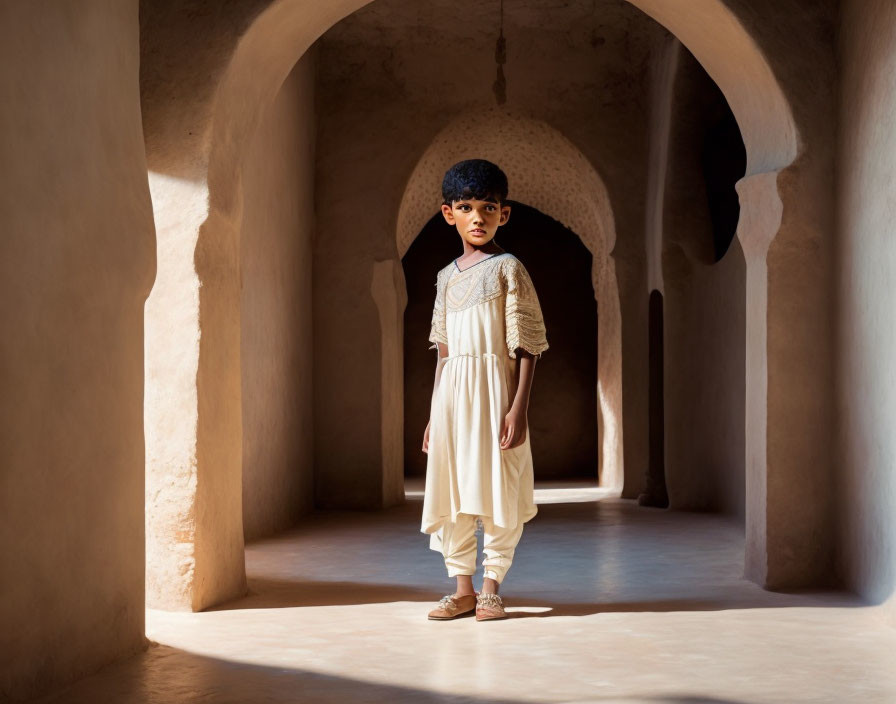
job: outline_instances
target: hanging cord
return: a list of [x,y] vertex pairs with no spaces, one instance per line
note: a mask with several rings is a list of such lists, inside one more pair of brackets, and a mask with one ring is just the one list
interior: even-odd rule
[[506,101],[506,80],[504,75],[503,66],[506,62],[506,41],[503,34],[503,0],[500,0],[500,27],[499,36],[496,43],[495,54],[495,60],[497,64],[497,76],[493,85],[493,89],[498,105],[503,105]]

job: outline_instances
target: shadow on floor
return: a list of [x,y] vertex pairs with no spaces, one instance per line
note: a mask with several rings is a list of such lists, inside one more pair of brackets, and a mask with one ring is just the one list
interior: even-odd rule
[[[136,704],[170,704],[201,701],[211,704],[242,704],[290,702],[339,703],[413,703],[417,704],[460,703],[528,704],[555,701],[550,697],[521,700],[474,696],[391,685],[369,680],[329,675],[307,670],[240,663],[197,655],[152,642],[146,652],[127,661],[111,665],[51,695],[32,700],[33,704],[94,704],[101,702]],[[747,704],[740,700],[671,695],[638,697],[600,696],[586,698],[591,702],[643,702],[647,704]],[[552,686],[546,673],[544,687],[548,692]]]

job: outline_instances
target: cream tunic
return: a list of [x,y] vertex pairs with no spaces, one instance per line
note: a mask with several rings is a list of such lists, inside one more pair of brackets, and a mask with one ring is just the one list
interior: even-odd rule
[[501,425],[516,392],[516,348],[524,349],[539,357],[548,347],[540,305],[529,274],[516,256],[502,251],[460,271],[455,261],[438,272],[430,341],[447,343],[449,356],[444,359],[438,386],[433,394],[421,532],[433,534],[430,547],[438,551],[440,526],[447,521],[454,522],[459,512],[491,517],[495,525],[511,528],[534,517],[537,511],[534,499],[534,475],[529,431],[523,444],[505,451],[500,448]]

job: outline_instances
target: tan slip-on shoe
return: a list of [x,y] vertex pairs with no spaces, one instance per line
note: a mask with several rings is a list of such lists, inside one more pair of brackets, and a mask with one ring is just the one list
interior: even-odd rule
[[438,603],[437,607],[428,613],[428,619],[433,620],[449,620],[467,614],[471,614],[476,607],[477,601],[477,594],[472,594],[460,596],[448,595],[443,596]]
[[486,593],[479,593],[476,599],[476,621],[504,619],[508,617],[503,605],[502,599],[498,594]]

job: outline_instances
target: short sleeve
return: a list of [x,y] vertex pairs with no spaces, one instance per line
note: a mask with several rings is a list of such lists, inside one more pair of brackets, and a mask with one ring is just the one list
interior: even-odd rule
[[503,270],[506,287],[505,317],[507,353],[512,358],[516,358],[516,349],[522,348],[539,358],[549,346],[546,337],[546,332],[540,305],[532,280],[522,263],[514,257],[508,257]]
[[[436,287],[436,292],[431,324],[431,329],[428,340],[434,343],[439,343],[448,344],[446,324],[446,313],[445,300],[446,292],[441,271],[437,276]],[[438,344],[432,344],[429,349],[438,349]]]

